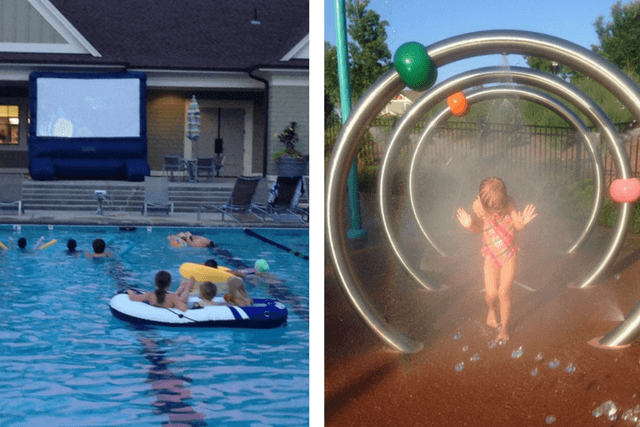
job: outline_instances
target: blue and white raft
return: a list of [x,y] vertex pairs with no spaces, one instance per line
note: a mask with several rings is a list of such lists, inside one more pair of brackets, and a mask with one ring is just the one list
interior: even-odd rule
[[[203,308],[191,309],[184,312],[176,308],[165,308],[153,306],[145,302],[132,301],[126,293],[118,293],[110,300],[110,308],[113,315],[118,319],[136,324],[179,327],[221,327],[267,329],[279,327],[286,323],[288,312],[284,304],[276,300],[270,299],[254,299],[254,305],[248,307],[228,306],[223,305],[215,306],[207,306]],[[189,306],[200,299],[196,297],[190,297]],[[215,297],[214,302],[225,302],[221,297]]]

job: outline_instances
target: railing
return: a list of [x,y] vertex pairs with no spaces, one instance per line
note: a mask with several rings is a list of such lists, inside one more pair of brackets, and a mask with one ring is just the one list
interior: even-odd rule
[[[562,127],[450,121],[441,126],[421,148],[421,156],[434,164],[442,164],[454,158],[481,159],[503,164],[506,168],[513,169],[535,168],[544,175],[549,175],[557,179],[573,182],[593,178],[593,163],[579,135],[570,127]],[[386,140],[380,135],[389,135],[398,119],[391,117],[375,118],[361,145],[358,158],[360,166],[378,164],[385,150]],[[634,176],[640,177],[640,132],[623,134],[626,140],[625,144]],[[597,134],[593,134],[600,148],[605,172],[605,182],[607,186],[617,175],[613,159],[606,145],[601,142]],[[325,130],[325,153],[329,153],[339,133],[341,126],[339,122]],[[404,149],[405,154],[414,150],[419,137],[428,122],[422,121],[412,130],[409,143]],[[615,125],[620,133],[628,129],[628,123]]]

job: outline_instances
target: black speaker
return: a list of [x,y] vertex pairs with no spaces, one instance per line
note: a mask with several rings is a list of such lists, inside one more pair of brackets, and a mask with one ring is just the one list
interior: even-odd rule
[[222,154],[223,150],[223,142],[222,138],[216,138],[215,141],[215,145],[214,150],[216,154]]

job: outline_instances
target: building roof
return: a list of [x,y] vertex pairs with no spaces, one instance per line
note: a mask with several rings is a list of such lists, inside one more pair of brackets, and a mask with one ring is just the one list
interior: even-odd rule
[[206,1],[198,0],[83,0],[48,0],[101,56],[82,54],[18,53],[0,52],[0,63],[33,63],[91,65],[122,65],[130,69],[196,70],[217,71],[244,71],[257,68],[309,69],[308,55],[297,58],[292,53],[309,34],[309,0],[255,0],[249,1],[227,0]]

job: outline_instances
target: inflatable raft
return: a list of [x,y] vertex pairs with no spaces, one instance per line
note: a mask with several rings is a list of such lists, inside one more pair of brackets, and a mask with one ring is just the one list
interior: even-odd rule
[[[286,323],[288,313],[286,307],[281,302],[271,299],[254,299],[254,305],[249,307],[227,306],[208,306],[203,308],[191,309],[184,312],[175,308],[168,308],[156,307],[144,302],[132,301],[126,293],[115,294],[110,303],[110,308],[113,315],[118,319],[136,324],[183,327],[221,327],[266,329],[279,327]],[[196,297],[189,297],[189,306],[200,299]],[[214,302],[225,302],[222,298],[216,297]]]

